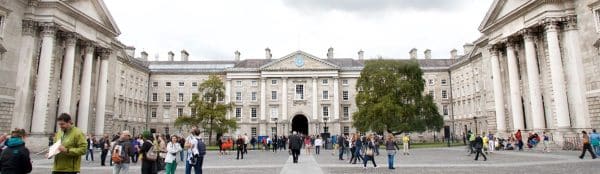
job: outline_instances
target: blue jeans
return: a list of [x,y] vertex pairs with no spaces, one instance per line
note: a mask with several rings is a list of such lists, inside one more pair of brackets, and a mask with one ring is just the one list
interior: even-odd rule
[[197,174],[202,174],[202,170],[203,160],[204,157],[200,157],[202,158],[199,158],[195,165],[191,165],[189,162],[189,160],[186,161],[186,165],[185,174],[191,174],[191,170],[192,166],[194,169],[194,173]]
[[343,158],[343,154],[345,149],[343,148],[345,147],[340,147],[339,150],[339,159],[342,160]]
[[93,153],[93,149],[87,149],[86,154],[86,160],[88,160],[88,155],[91,155],[91,160],[94,161]]
[[113,174],[128,174],[129,164],[130,163],[122,163],[120,164],[115,164],[113,167]]
[[599,156],[600,156],[600,145],[594,145],[593,148],[595,153]]
[[183,161],[184,159],[184,151],[182,151],[184,150],[180,151],[180,160]]

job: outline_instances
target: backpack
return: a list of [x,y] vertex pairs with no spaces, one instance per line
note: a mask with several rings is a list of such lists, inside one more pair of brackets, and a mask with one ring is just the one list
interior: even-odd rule
[[204,156],[206,153],[206,146],[204,142],[200,139],[197,139],[197,149],[200,156]]
[[[151,147],[146,153],[145,159],[148,160],[153,161],[157,159],[157,154],[155,150],[155,146],[153,144]],[[147,142],[152,144],[152,142],[148,141]]]
[[122,162],[123,162],[123,158],[122,156],[123,148],[124,148],[120,143],[119,145],[115,145],[111,154],[111,159],[114,163],[118,164]]

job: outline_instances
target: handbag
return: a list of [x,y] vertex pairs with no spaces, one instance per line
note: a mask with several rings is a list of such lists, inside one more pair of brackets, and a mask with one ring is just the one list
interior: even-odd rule
[[372,148],[367,148],[365,152],[366,155],[369,156],[373,156],[373,152],[374,153]]

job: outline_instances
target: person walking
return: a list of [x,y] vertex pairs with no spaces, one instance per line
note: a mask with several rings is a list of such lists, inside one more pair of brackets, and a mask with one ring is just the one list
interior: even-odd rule
[[549,145],[549,137],[546,132],[543,132],[542,139],[543,137],[543,145],[544,147],[543,152],[550,152]]
[[250,141],[250,142],[252,146],[252,150],[256,150],[257,139],[254,135],[251,140]]
[[391,135],[388,135],[386,140],[385,145],[388,157],[388,169],[392,169],[391,170],[395,169],[394,166],[394,160],[396,152],[399,148],[396,142],[395,140],[394,142],[394,136],[390,134]]
[[246,133],[244,133],[243,137],[244,143],[243,147],[243,151],[246,155],[248,152],[248,150],[247,150],[249,142],[250,142],[250,140]]
[[495,144],[496,142],[494,138],[494,136],[491,132],[487,134],[489,135],[487,136],[489,141],[488,148],[489,153],[493,153],[495,149]]
[[354,150],[349,153],[352,153],[354,157],[350,162],[355,165],[358,159],[359,163],[362,159],[362,161],[366,160],[362,157],[361,152],[362,148],[363,150],[363,146],[364,142],[363,142],[358,134],[355,134],[353,139],[354,141]]
[[133,163],[137,163],[139,155],[140,144],[137,139],[137,138],[134,137],[130,139],[131,143],[131,144],[133,148],[132,149],[132,153],[130,157],[131,158],[131,162]]
[[236,144],[237,155],[236,160],[239,160],[240,159],[240,155],[241,155],[241,159],[244,159],[244,144],[245,146],[244,142],[244,138],[243,137],[238,135],[237,139],[235,144]]
[[142,145],[142,147],[140,151],[142,155],[142,159],[141,172],[143,174],[155,174],[157,173],[156,162],[157,158],[157,154],[154,149],[153,137],[149,131],[145,131],[142,133],[142,137],[144,141]]
[[481,136],[479,135],[478,134],[474,141],[474,146],[473,144],[476,154],[476,156],[474,160],[478,161],[479,155],[482,155],[484,157],[484,161],[487,161],[487,157],[485,155],[482,151],[482,150],[484,146],[483,140]]
[[[184,149],[185,142],[185,138],[184,140],[183,136],[179,136],[178,138],[178,142],[181,148],[182,149]],[[182,150],[180,152],[180,161],[183,162],[184,160],[184,151]]]
[[318,155],[320,154],[320,148],[323,144],[323,142],[319,135],[318,134],[315,140],[315,154]]
[[196,129],[192,129],[192,135],[186,139],[186,143],[185,147],[188,151],[188,157],[186,163],[186,169],[185,174],[191,174],[191,169],[194,168],[194,173],[197,174],[202,174],[202,168],[204,157],[206,153],[206,146],[200,135],[200,130]]
[[402,139],[403,145],[403,155],[410,155],[409,152],[409,148],[410,138],[408,134],[409,133],[405,133],[405,134]]
[[93,153],[94,144],[96,143],[94,139],[94,136],[90,135],[90,137],[89,135],[86,141],[87,143],[86,156],[85,154],[86,158],[86,161],[88,161],[88,156],[91,156],[91,161],[94,161],[94,151]]
[[277,152],[278,148],[278,140],[279,142],[278,138],[279,140],[278,136],[274,135],[272,141],[272,150],[273,152]]
[[596,154],[593,151],[590,144],[590,139],[586,131],[582,131],[582,140],[583,144],[582,153],[579,157],[581,159],[583,159],[585,155],[587,149],[587,151],[589,151],[592,157],[592,159],[594,159],[596,158]]
[[595,155],[600,155],[600,134],[597,133],[595,128],[594,130],[593,128],[592,133],[590,136],[590,142],[594,151],[597,154]]
[[469,130],[468,133],[469,141],[469,145],[470,151],[469,155],[477,153],[475,151],[474,144],[475,146],[475,140],[477,136]]
[[182,151],[182,148],[178,141],[179,138],[177,136],[173,135],[172,137],[171,135],[171,140],[167,145],[167,154],[165,158],[166,167],[166,174],[175,174],[176,169],[177,165],[177,154]]
[[515,133],[515,137],[517,142],[516,141],[518,148],[518,150],[521,151],[523,150],[523,145],[524,145],[523,143],[521,130],[520,129]]
[[366,140],[365,149],[365,153],[363,163],[363,169],[367,169],[367,163],[369,160],[372,161],[374,168],[378,168],[377,167],[374,156],[375,156],[375,149],[374,151],[375,146],[374,139],[372,135],[369,135]]
[[311,144],[311,140],[310,136],[306,136],[304,139],[304,145],[307,155],[310,155]]
[[339,150],[339,160],[344,160],[343,157],[344,152],[346,147],[345,148],[345,143],[346,139],[344,135],[340,135],[338,139],[337,138],[337,142]]
[[101,156],[101,166],[105,166],[105,162],[108,152],[111,148],[111,142],[107,134],[106,133],[100,141],[101,151],[102,149]]
[[119,139],[115,144],[115,145],[112,149],[111,158],[113,162],[114,166],[113,167],[113,174],[127,174],[129,169],[130,160],[130,156],[132,156],[133,152],[133,147],[130,140],[131,136],[129,131],[122,131]]
[[30,157],[30,153],[23,140],[26,135],[25,129],[16,129],[11,132],[11,137],[4,143],[6,146],[2,153],[0,153],[0,173],[5,174],[19,174],[30,173],[32,170],[32,166]]
[[488,154],[489,148],[489,138],[486,136],[484,135],[486,134],[482,134],[483,146],[483,152],[484,150],[485,154]]
[[72,173],[79,173],[80,171],[81,157],[86,153],[87,144],[85,136],[80,129],[72,125],[72,120],[70,115],[66,113],[61,113],[57,119],[57,123],[60,130],[56,133],[54,142],[61,141],[61,144],[58,148],[59,153],[54,157],[54,164],[52,170],[53,174]]
[[289,136],[289,148],[291,152],[293,159],[293,163],[298,163],[298,156],[300,155],[300,151],[303,142],[301,138],[298,136],[296,131],[293,131],[293,134]]
[[374,155],[379,156],[380,152],[379,154],[379,149],[381,142],[382,138],[379,135],[375,134],[374,137],[374,141],[375,149],[374,147],[375,153],[376,154]]

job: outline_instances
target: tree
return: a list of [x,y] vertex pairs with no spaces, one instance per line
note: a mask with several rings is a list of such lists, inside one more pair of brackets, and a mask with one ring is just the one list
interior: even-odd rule
[[353,114],[353,124],[360,132],[372,131],[381,132],[386,131],[395,135],[411,131],[422,132],[426,130],[432,130],[439,131],[443,125],[443,118],[438,112],[432,97],[423,95],[425,81],[422,77],[423,73],[417,61],[413,60],[409,61],[389,60],[374,60],[372,61],[367,61],[357,82],[356,88],[358,92],[356,99],[358,111]]
[[199,85],[199,91],[201,95],[193,95],[191,100],[188,104],[188,106],[195,109],[195,116],[186,116],[177,118],[175,122],[176,127],[185,125],[201,127],[207,129],[209,134],[209,144],[211,144],[213,132],[217,133],[219,135],[227,132],[230,130],[237,128],[237,122],[233,119],[228,119],[225,117],[227,113],[233,106],[231,103],[224,103],[219,101],[219,99],[224,99],[225,95],[224,94],[225,88],[220,78],[215,75],[210,75],[208,80]]

